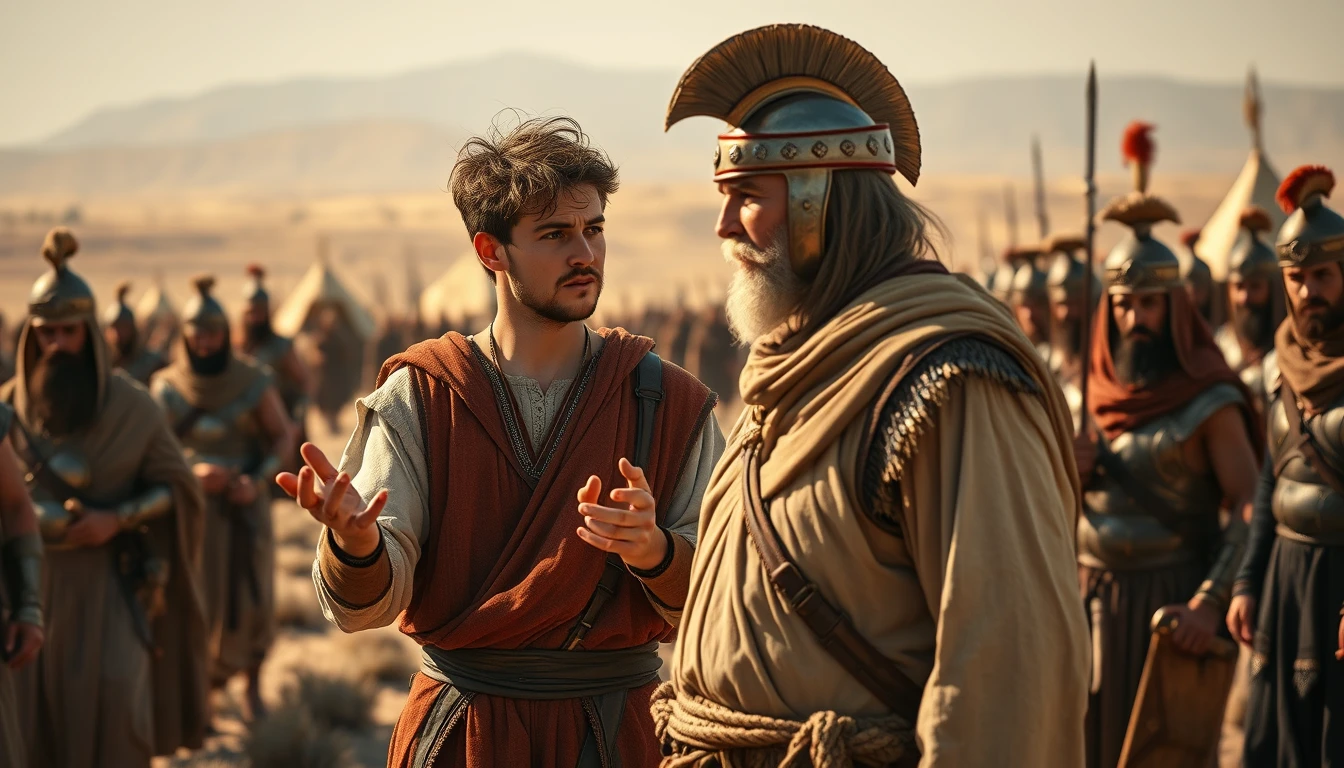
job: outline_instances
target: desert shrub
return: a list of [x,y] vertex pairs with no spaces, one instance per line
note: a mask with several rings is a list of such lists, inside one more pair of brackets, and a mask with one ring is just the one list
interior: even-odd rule
[[372,725],[372,712],[376,691],[371,681],[341,675],[337,676],[320,674],[312,671],[304,670],[297,673],[293,682],[286,686],[282,695],[282,700],[286,708],[297,708],[308,712],[320,727],[357,731],[366,729]]
[[245,743],[245,752],[253,768],[354,768],[354,761],[348,741],[344,735],[321,724],[305,707],[287,704],[273,710],[254,725]]

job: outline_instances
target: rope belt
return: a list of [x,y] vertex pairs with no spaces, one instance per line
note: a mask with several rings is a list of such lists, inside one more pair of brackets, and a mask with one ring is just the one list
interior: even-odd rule
[[718,753],[733,752],[732,765],[747,768],[791,768],[810,765],[814,768],[847,768],[853,764],[882,766],[915,764],[919,759],[911,724],[896,715],[858,719],[829,711],[815,712],[803,722],[738,712],[698,696],[678,695],[672,682],[661,684],[651,700],[656,735],[670,752],[663,764],[664,768],[700,768],[719,764]]

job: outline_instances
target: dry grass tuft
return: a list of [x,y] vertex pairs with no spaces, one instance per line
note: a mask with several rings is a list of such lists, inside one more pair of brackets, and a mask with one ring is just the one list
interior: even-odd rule
[[356,677],[401,687],[406,685],[408,680],[419,668],[419,646],[391,627],[339,635],[333,639],[337,654],[347,663],[349,669]]
[[305,670],[296,673],[294,682],[286,686],[282,695],[282,700],[286,708],[298,708],[309,713],[317,724],[323,728],[359,731],[369,728],[373,724],[372,711],[377,691],[371,681],[343,676],[333,676]]
[[245,750],[253,768],[354,768],[355,764],[348,741],[345,736],[323,725],[303,706],[287,704],[276,709],[254,725],[246,741]]
[[311,578],[306,574],[302,577],[291,576],[277,572],[275,586],[275,609],[276,620],[281,626],[308,630],[321,630],[330,627],[322,613]]

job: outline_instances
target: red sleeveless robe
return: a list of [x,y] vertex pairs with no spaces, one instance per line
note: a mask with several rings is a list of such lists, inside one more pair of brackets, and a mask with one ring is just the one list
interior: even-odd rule
[[[379,375],[379,385],[396,370],[409,366],[420,404],[430,478],[428,538],[415,573],[412,600],[401,621],[401,630],[423,644],[442,648],[559,649],[592,596],[604,568],[605,554],[578,539],[577,493],[591,474],[602,478],[604,493],[625,485],[616,461],[633,454],[636,402],[631,373],[654,342],[619,329],[602,330],[605,341],[590,378],[539,481],[532,488],[509,437],[501,407],[484,366],[465,338],[455,333],[417,345],[388,361]],[[574,766],[590,724],[579,700],[539,701],[476,695],[439,750],[434,766]],[[650,466],[645,469],[656,500],[667,500],[692,458],[691,449],[714,404],[714,394],[683,369],[663,363],[664,400],[658,405]],[[673,630],[653,608],[637,579],[628,573],[581,645],[586,650],[623,649],[670,637]],[[629,692],[617,742],[623,768],[656,767],[660,757],[649,708],[653,684]],[[389,746],[388,766],[409,766],[418,746],[419,732],[444,684],[418,674]]]

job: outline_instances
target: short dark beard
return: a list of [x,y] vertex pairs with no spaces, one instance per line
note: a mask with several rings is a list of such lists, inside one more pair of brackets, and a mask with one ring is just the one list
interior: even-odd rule
[[1154,337],[1144,332],[1132,333],[1112,343],[1116,373],[1122,382],[1141,388],[1148,388],[1153,386],[1179,367],[1179,359],[1168,327],[1160,336]]
[[1301,331],[1307,339],[1315,341],[1322,340],[1344,325],[1344,306],[1327,304],[1323,299],[1308,299],[1307,307],[1319,307],[1327,309],[1324,314],[1311,317],[1304,317],[1298,324]]
[[563,284],[579,277],[592,277],[595,282],[595,293],[591,309],[570,310],[554,300],[554,293],[551,299],[544,299],[528,291],[519,280],[514,279],[513,274],[508,274],[509,287],[517,300],[540,317],[555,323],[564,324],[586,320],[595,312],[603,286],[603,277],[599,271],[590,267],[581,267],[570,271],[556,282],[554,289],[558,292]]
[[29,383],[29,392],[33,407],[33,415],[42,430],[53,436],[67,436],[75,434],[92,424],[97,414],[99,380],[91,347],[87,343],[80,353],[57,351],[41,356],[37,362]]
[[210,355],[202,357],[195,354],[188,348],[189,363],[194,373],[203,376],[215,376],[223,373],[229,362],[231,351],[226,343],[221,349]]
[[275,335],[272,327],[270,318],[268,316],[264,321],[254,324],[250,323],[244,325],[244,342],[250,350],[269,340]]
[[1262,305],[1248,305],[1240,307],[1234,307],[1232,320],[1236,331],[1239,337],[1254,348],[1264,350],[1270,348],[1273,344],[1273,336],[1275,329],[1272,325],[1272,314],[1273,308],[1271,304],[1267,303]]

